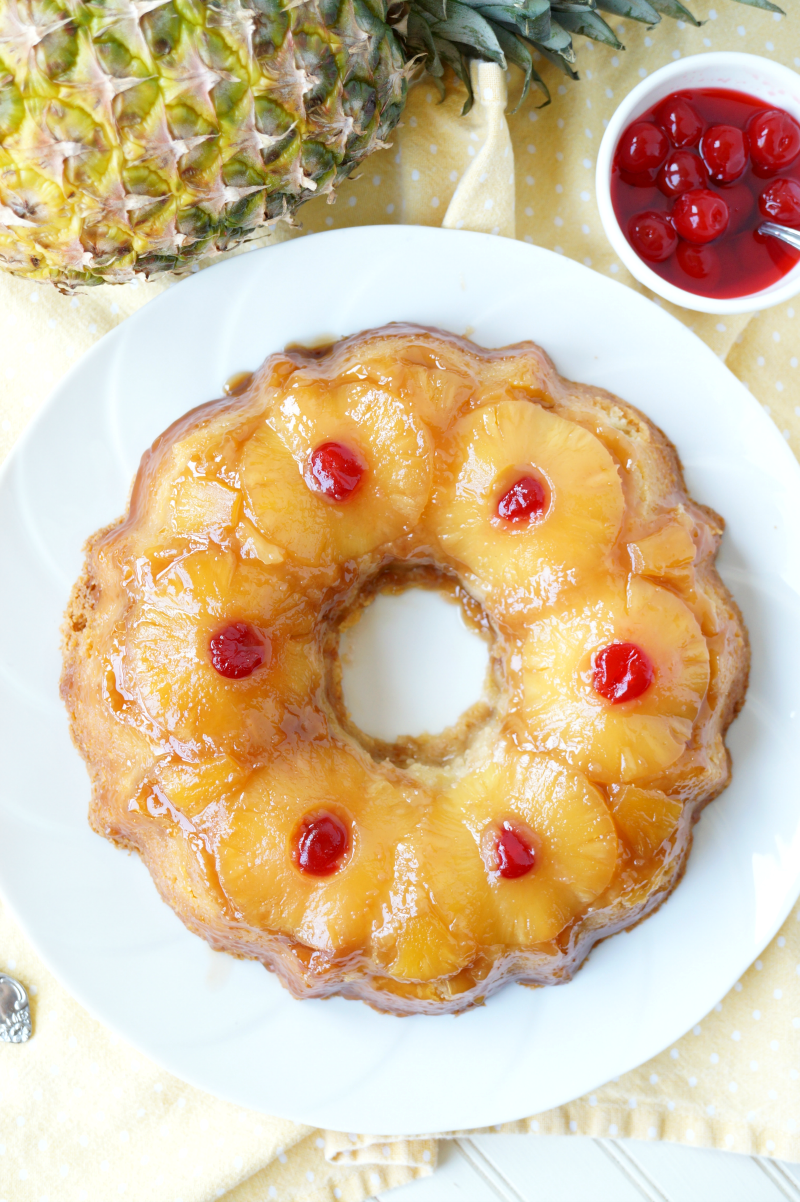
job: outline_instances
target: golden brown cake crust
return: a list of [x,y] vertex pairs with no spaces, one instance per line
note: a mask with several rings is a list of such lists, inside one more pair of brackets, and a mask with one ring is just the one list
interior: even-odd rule
[[[750,651],[741,613],[714,568],[723,519],[688,497],[676,449],[643,413],[601,389],[564,380],[541,349],[528,343],[489,352],[453,335],[412,326],[391,326],[312,351],[297,349],[270,357],[242,393],[202,406],[175,423],[142,458],[126,516],[93,536],[64,618],[61,692],[93,785],[89,819],[97,833],[141,855],[161,895],[187,926],[220,951],[260,960],[299,998],[342,995],[397,1014],[457,1012],[479,1003],[505,983],[554,984],[570,979],[597,941],[639,922],[665,900],[684,872],[694,821],[731,778],[724,733],[745,700]],[[444,588],[492,647],[484,699],[448,732],[384,745],[354,728],[342,698],[337,636],[377,591],[413,586]],[[504,561],[502,537],[475,519],[468,464],[531,438],[530,417],[548,455],[553,511],[576,472],[573,551],[554,536],[547,573],[520,541]],[[376,457],[371,520],[298,526],[295,514],[270,498],[302,485],[302,449],[327,433],[359,431],[364,422],[366,456],[395,439],[397,481],[383,480]],[[658,679],[658,704],[631,726],[624,706],[594,712],[585,694],[586,660],[556,689],[594,614],[621,614],[619,631],[654,630],[673,666]],[[285,869],[274,859],[282,806],[321,802],[354,823],[357,855],[371,857],[368,873],[351,857],[352,892],[308,892],[295,863]],[[491,870],[478,827],[500,823],[524,793],[544,883],[526,894]],[[218,679],[204,661],[204,648],[229,611],[267,633],[272,655],[265,674],[231,682]],[[569,819],[537,819],[547,795]],[[449,855],[461,865],[479,845],[468,870],[440,868]],[[425,881],[412,897],[409,881]]]

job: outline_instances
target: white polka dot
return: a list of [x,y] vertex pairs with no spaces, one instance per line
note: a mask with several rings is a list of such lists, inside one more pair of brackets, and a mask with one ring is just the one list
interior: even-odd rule
[[564,223],[562,218],[559,216],[554,217],[554,223],[558,228],[562,227]]
[[777,940],[777,946],[781,948],[785,946],[786,942],[785,937],[779,936]]
[[659,1078],[657,1074],[654,1073],[650,1075],[649,1080],[650,1084],[654,1085],[658,1084]]
[[616,1136],[618,1133],[618,1128],[616,1124],[611,1124],[609,1127],[609,1134],[612,1136]]
[[592,266],[592,262],[591,258],[586,257],[588,258],[584,258],[583,262],[586,267],[590,267]]
[[647,70],[643,67],[638,68],[638,74],[640,78],[644,79],[647,75]]
[[713,1117],[715,1114],[715,1107],[713,1104],[709,1104],[706,1108],[706,1112],[709,1117]]
[[691,1129],[687,1129],[686,1133],[686,1137],[688,1141],[693,1141],[695,1137],[695,1132]]
[[569,1124],[569,1130],[574,1133],[577,1132],[578,1126],[576,1120],[571,1120]]
[[437,196],[432,197],[430,202],[432,207],[436,208],[439,206],[440,202]]
[[738,1086],[736,1082],[730,1082],[728,1087],[730,1092],[735,1092],[738,1090]]
[[654,41],[647,35],[644,39],[644,45],[648,48],[652,47]]
[[525,177],[525,182],[527,186],[533,186],[535,182],[534,178],[529,175]]
[[668,1101],[667,1104],[667,1108],[670,1112],[674,1111],[675,1107],[675,1105],[674,1101]]
[[590,197],[590,192],[583,190],[580,194],[580,199],[585,202],[589,201]]
[[672,51],[672,57],[675,61],[681,57],[681,52],[677,49]]
[[637,1109],[637,1102],[635,1097],[631,1097],[628,1101],[628,1105],[629,1109]]
[[386,212],[389,216],[390,215],[394,212],[394,208],[395,208],[394,204],[391,203],[386,206]]
[[429,147],[429,152],[433,155],[437,154],[438,148],[436,144],[430,144]]
[[734,1142],[734,1136],[731,1134],[727,1134],[725,1137],[725,1142],[728,1147],[732,1146]]
[[753,1072],[758,1070],[758,1062],[755,1060],[751,1060],[750,1063],[750,1068]]
[[775,1148],[775,1144],[773,1140],[770,1139],[766,1141],[766,1147],[768,1151],[772,1152]]
[[334,221],[333,217],[329,216],[327,217],[326,218],[326,226],[330,227],[334,225]]
[[697,1078],[693,1076],[688,1079],[688,1083],[691,1088],[696,1087],[697,1083]]
[[456,182],[458,178],[458,173],[454,170],[449,173],[449,180],[452,182]]
[[315,1141],[315,1146],[320,1149],[324,1149],[325,1143],[321,1137],[317,1137]]
[[713,1064],[719,1063],[719,1055],[716,1053],[712,1053],[709,1058],[710,1062]]
[[494,202],[492,198],[487,198],[484,203],[484,210],[492,210]]
[[671,1058],[675,1059],[679,1059],[679,1051],[677,1048],[673,1048],[670,1052]]
[[[276,1199],[278,1196],[277,1191],[274,1185],[271,1185],[268,1189],[267,1194],[268,1198],[272,1199]],[[334,1190],[334,1197],[341,1197],[341,1192],[337,1186]]]
[[612,56],[611,62],[613,67],[618,68],[620,64],[620,60],[618,56]]
[[657,1134],[657,1131],[655,1127],[648,1127],[647,1134],[648,1138],[656,1138]]
[[779,392],[783,391],[784,387],[782,381],[776,381],[775,386],[776,388]]
[[381,1179],[378,1173],[372,1171],[369,1176],[370,1183],[374,1186],[380,1186],[381,1182]]
[[760,960],[756,960],[754,966],[757,971],[761,971],[763,968],[763,962],[759,959]]
[[772,42],[768,41],[765,44],[765,48],[770,52],[774,52],[774,46]]
[[581,228],[584,235],[589,235],[590,233],[590,228],[587,224],[583,224]]
[[431,1158],[431,1152],[427,1149],[425,1149],[422,1154],[422,1158],[425,1163],[430,1162]]
[[776,1040],[772,1040],[770,1043],[770,1047],[772,1051],[779,1051],[779,1042]]
[[737,27],[737,32],[740,36],[744,36],[746,35],[746,31],[745,27],[741,25]]
[[563,187],[561,184],[557,184],[555,188],[556,193],[559,194],[563,193]]
[[731,1036],[732,1039],[737,1042],[741,1039],[741,1034],[738,1030],[734,1030]]
[[585,135],[586,137],[591,139],[593,138],[593,134],[591,130],[587,128],[586,130],[585,128]]
[[722,1011],[722,1004],[723,1003],[719,1002],[715,1004],[714,1008],[715,1012],[719,1012],[718,1013]]
[[757,1009],[752,1012],[752,1017],[755,1021],[759,1021],[761,1017],[761,1012]]

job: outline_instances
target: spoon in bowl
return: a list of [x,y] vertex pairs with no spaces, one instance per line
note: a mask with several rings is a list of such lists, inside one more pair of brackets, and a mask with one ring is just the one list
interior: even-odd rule
[[796,249],[800,250],[800,230],[784,226],[770,221],[762,222],[758,229],[758,233],[774,237],[786,243]]

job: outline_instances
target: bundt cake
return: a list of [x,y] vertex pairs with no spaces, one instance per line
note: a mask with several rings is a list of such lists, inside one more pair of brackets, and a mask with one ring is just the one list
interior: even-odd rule
[[[98,834],[141,854],[161,894],[189,928],[219,950],[260,960],[299,998],[344,995],[397,1014],[464,1011],[511,980],[541,986],[569,980],[596,942],[641,920],[665,899],[681,877],[699,810],[725,787],[731,773],[724,735],[744,698],[748,666],[748,639],[739,611],[713,567],[723,521],[688,497],[676,453],[666,437],[640,412],[600,389],[568,382],[533,343],[490,351],[446,333],[398,324],[326,346],[276,354],[229,395],[187,415],[162,435],[142,459],[126,517],[93,537],[65,619],[63,689],[75,740],[92,777],[91,823]],[[489,665],[483,697],[448,730],[383,742],[353,725],[343,689],[338,637],[380,593],[415,587],[442,589],[489,645]]]

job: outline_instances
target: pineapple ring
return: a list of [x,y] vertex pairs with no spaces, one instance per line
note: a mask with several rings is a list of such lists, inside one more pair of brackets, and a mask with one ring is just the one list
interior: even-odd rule
[[[441,975],[463,965],[450,966],[454,949],[460,944],[464,963],[475,943],[525,948],[553,939],[607,887],[616,866],[618,843],[615,827],[601,793],[584,776],[542,756],[521,756],[510,749],[466,776],[438,800],[413,837],[415,857],[420,863],[429,898],[429,915],[421,924],[418,912],[405,922],[398,936],[398,957],[408,975],[427,980],[426,973],[410,968],[414,959],[429,972],[434,952],[442,946],[439,931],[443,929],[450,936],[441,957]],[[534,854],[534,868],[515,879],[502,879],[496,869],[493,837],[507,819],[528,831]],[[401,919],[409,908],[399,907]]]
[[[409,403],[385,387],[357,380],[330,384],[301,377],[291,380],[283,399],[246,443],[242,461],[242,478],[249,511],[267,539],[301,564],[325,565],[359,557],[409,531],[416,524],[429,498],[433,466],[430,434]],[[308,460],[316,448],[333,441],[357,453],[367,468],[355,492],[343,502],[329,501],[306,484]]]
[[[449,444],[446,481],[433,496],[433,522],[443,548],[475,574],[506,617],[519,613],[525,614],[555,600],[565,587],[583,582],[588,572],[599,569],[618,536],[624,509],[622,486],[614,460],[602,443],[583,427],[529,401],[515,400],[486,405],[468,414],[456,424]],[[534,478],[545,480],[550,503],[541,518],[524,523],[505,522],[495,516],[498,500],[514,481],[533,468]]]
[[[631,577],[627,590],[612,583],[585,593],[569,607],[540,619],[530,629],[522,651],[523,701],[521,716],[533,750],[557,755],[592,779],[606,783],[625,783],[656,775],[678,759],[689,739],[709,684],[709,654],[707,644],[691,611],[676,595],[639,577]],[[648,689],[634,700],[614,704],[600,696],[593,687],[593,657],[603,646],[629,641],[644,649],[654,666],[655,679]]]
[[[150,567],[140,566],[141,599],[126,627],[123,653],[111,657],[111,673],[126,710],[139,714],[139,724],[151,737],[172,747],[190,760],[221,753],[248,756],[260,753],[281,736],[280,724],[288,704],[304,705],[315,684],[306,647],[313,628],[313,610],[310,602],[298,603],[284,580],[256,560],[239,560],[234,554],[209,547],[178,558],[153,579]],[[264,632],[270,644],[265,664],[240,681],[224,677],[212,666],[208,641],[222,626],[243,620]]]
[[[290,936],[310,948],[338,956],[369,945],[372,929],[380,924],[382,907],[389,902],[394,848],[425,807],[428,799],[424,790],[395,785],[360,756],[341,746],[305,746],[253,773],[238,804],[229,816],[227,833],[216,851],[220,884],[239,918],[255,928]],[[349,847],[340,868],[329,876],[316,876],[299,870],[292,855],[302,818],[315,811],[329,811],[341,820],[349,833]]]

